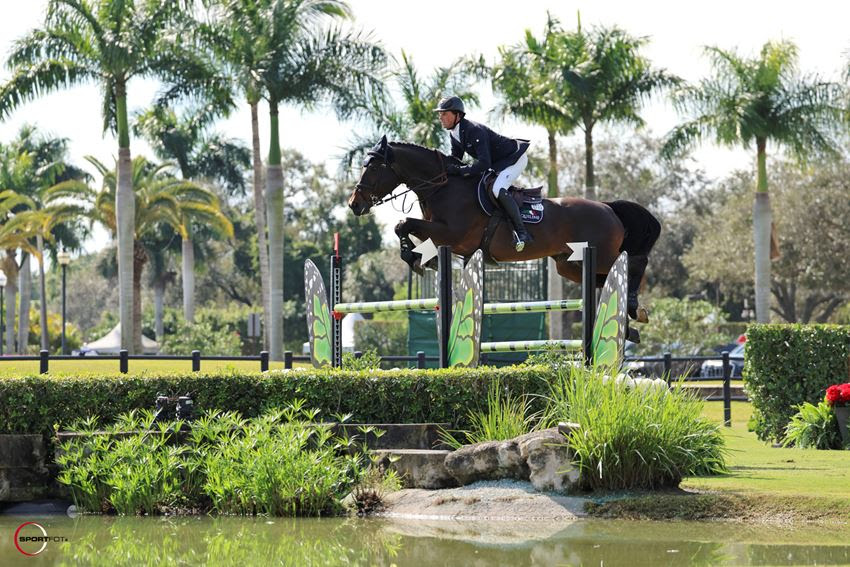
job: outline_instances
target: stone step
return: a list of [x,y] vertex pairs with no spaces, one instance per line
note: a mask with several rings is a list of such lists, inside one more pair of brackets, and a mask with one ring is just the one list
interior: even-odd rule
[[[686,384],[682,386],[686,390],[696,392],[701,399],[708,400],[722,400],[723,396],[723,385],[700,385]],[[730,394],[733,401],[748,401],[748,399],[744,386],[739,384],[730,385]]]
[[459,486],[456,479],[450,475],[444,464],[446,457],[451,451],[447,450],[396,449],[389,450],[377,450],[373,451],[378,464],[383,466],[388,470],[395,470],[399,475],[405,488],[416,488],[435,489]]
[[[399,449],[415,449],[420,450],[443,449],[448,448],[440,441],[439,432],[441,427],[447,430],[452,427],[447,423],[414,423],[412,424],[369,424],[368,426],[383,432],[380,436],[372,432],[365,435],[366,446],[374,450]],[[368,425],[346,423],[335,426],[340,430],[344,430],[348,436],[357,436],[362,439],[364,435],[359,429]]]

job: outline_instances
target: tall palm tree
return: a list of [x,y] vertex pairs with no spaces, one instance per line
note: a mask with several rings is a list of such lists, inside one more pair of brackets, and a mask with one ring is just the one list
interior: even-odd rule
[[[547,195],[551,198],[559,197],[557,157],[558,153],[557,138],[559,134],[569,134],[579,123],[577,117],[565,111],[565,104],[558,96],[563,90],[558,88],[560,69],[571,66],[575,61],[562,59],[571,56],[571,52],[560,48],[564,32],[555,18],[548,14],[542,39],[535,38],[527,29],[524,41],[512,47],[499,48],[500,59],[492,70],[492,89],[502,96],[503,101],[496,109],[501,116],[512,115],[531,123],[542,126],[547,130],[549,163]],[[549,259],[547,267],[547,296],[551,301],[563,298],[563,280],[557,272],[554,261]],[[554,339],[563,338],[565,313],[549,312],[549,338]]]
[[122,347],[132,351],[132,335],[134,230],[133,221],[135,217],[127,106],[128,84],[133,77],[158,77],[173,85],[167,94],[171,96],[198,91],[207,82],[214,84],[214,76],[205,61],[192,51],[180,32],[175,30],[179,17],[192,8],[191,0],[150,0],[143,2],[130,2],[123,0],[49,0],[44,25],[15,42],[7,62],[13,76],[0,90],[0,118],[23,102],[48,92],[83,83],[96,82],[102,88],[104,128],[118,133],[118,189],[115,193],[117,218],[120,316],[122,331]]
[[771,215],[767,171],[767,142],[787,148],[797,159],[805,160],[809,154],[832,154],[839,145],[835,136],[843,118],[840,86],[815,77],[801,77],[797,70],[797,47],[790,41],[766,42],[757,58],[746,58],[731,50],[709,47],[705,50],[712,63],[712,76],[693,86],[683,87],[675,98],[676,107],[690,118],[668,134],[663,150],[667,156],[682,151],[699,141],[710,139],[723,146],[742,146],[747,149],[755,145],[757,162],[757,182],[754,195],[753,216],[753,232],[755,251],[755,301],[757,322],[769,322],[771,279],[770,251],[771,245]]
[[365,35],[336,28],[322,30],[321,23],[332,18],[349,18],[350,11],[346,2],[337,0],[234,0],[216,4],[219,20],[227,30],[239,30],[219,35],[222,42],[221,51],[233,53],[239,64],[248,63],[252,68],[242,67],[243,84],[251,89],[250,94],[259,94],[268,100],[270,115],[270,145],[266,171],[265,201],[267,210],[269,261],[269,317],[267,321],[271,358],[281,360],[283,352],[283,267],[284,251],[283,210],[283,174],[281,166],[279,108],[282,103],[310,109],[323,100],[329,101],[340,118],[348,117],[362,106],[362,100],[381,95],[383,86],[380,75],[385,66],[387,57],[383,49]]
[[[149,259],[149,252],[144,244],[147,236],[153,233],[162,225],[166,225],[182,236],[186,234],[186,220],[202,223],[230,237],[234,234],[229,220],[222,214],[218,198],[214,193],[193,182],[178,179],[168,174],[171,164],[153,165],[140,155],[132,161],[132,178],[135,201],[133,275],[133,344],[137,351],[141,349],[141,282],[143,270]],[[49,190],[48,194],[50,203],[72,200],[84,203],[80,206],[80,212],[107,228],[116,237],[118,233],[118,224],[115,208],[115,195],[118,184],[116,169],[109,168],[95,158],[86,157],[103,177],[102,189],[98,191],[79,181],[70,181],[58,184]]]
[[653,68],[650,61],[640,53],[648,41],[646,37],[635,37],[616,27],[593,27],[588,31],[582,30],[580,19],[576,31],[558,34],[551,37],[557,44],[534,53],[536,57],[548,60],[560,80],[556,82],[553,94],[569,124],[576,123],[583,132],[585,140],[585,198],[596,199],[593,143],[593,128],[600,123],[623,123],[639,127],[645,123],[638,113],[642,102],[658,91],[678,83],[678,79],[662,70]]
[[[138,115],[133,132],[144,137],[151,145],[158,158],[177,162],[182,179],[198,181],[205,179],[223,184],[229,193],[244,192],[244,171],[250,164],[250,153],[242,144],[218,134],[207,134],[207,130],[215,118],[226,110],[223,104],[213,103],[179,117],[173,110],[158,106]],[[194,319],[195,300],[194,281],[195,249],[194,239],[195,227],[189,221],[186,225],[186,236],[181,239],[182,276],[184,319],[191,323]]]

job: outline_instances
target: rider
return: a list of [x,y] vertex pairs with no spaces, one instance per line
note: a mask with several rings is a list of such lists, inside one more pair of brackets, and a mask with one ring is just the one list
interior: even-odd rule
[[527,140],[513,139],[502,136],[484,125],[466,119],[463,101],[457,95],[442,98],[436,108],[442,127],[450,132],[452,156],[460,161],[465,152],[477,161],[468,165],[446,164],[447,174],[468,176],[480,174],[487,170],[495,171],[497,175],[492,187],[493,193],[513,225],[516,238],[515,251],[520,252],[534,240],[524,227],[517,202],[508,194],[508,189],[526,167],[528,160],[526,153],[530,145]]

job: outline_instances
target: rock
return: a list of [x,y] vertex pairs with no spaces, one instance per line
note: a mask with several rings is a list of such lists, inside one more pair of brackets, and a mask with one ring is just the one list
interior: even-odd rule
[[460,485],[465,485],[481,480],[516,479],[526,481],[529,477],[529,469],[524,458],[520,454],[519,448],[515,440],[493,441],[464,446],[448,455],[445,460],[445,467]]
[[414,488],[437,489],[457,486],[457,482],[444,465],[445,459],[451,452],[444,450],[394,449],[388,450],[375,450],[371,453],[378,457],[377,464],[396,471],[401,478],[403,485],[407,488]]
[[539,491],[555,491],[562,492],[568,490],[578,479],[579,473],[572,464],[572,457],[566,438],[559,430],[559,427],[529,433],[514,439],[517,443],[522,458],[526,461],[529,471],[529,480],[534,488]]

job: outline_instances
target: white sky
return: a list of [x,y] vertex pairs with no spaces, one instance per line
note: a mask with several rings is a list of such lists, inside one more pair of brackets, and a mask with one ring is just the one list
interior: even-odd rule
[[[645,53],[656,66],[695,82],[710,70],[701,46],[735,47],[751,56],[768,40],[789,39],[798,44],[800,69],[835,79],[846,64],[850,42],[850,3],[820,0],[807,1],[715,0],[711,2],[610,0],[580,1],[529,0],[522,2],[467,0],[394,1],[350,0],[358,27],[366,29],[397,57],[404,48],[424,77],[436,66],[444,65],[463,55],[482,53],[492,64],[499,46],[520,42],[527,28],[540,37],[547,10],[560,19],[564,28],[573,28],[579,10],[583,25],[617,25],[632,34],[651,37]],[[89,166],[81,157],[91,154],[108,163],[118,148],[113,136],[102,133],[101,100],[96,86],[86,86],[56,93],[22,106],[0,124],[0,141],[10,140],[24,123],[35,123],[41,130],[70,139],[71,159],[80,166]],[[327,108],[310,114],[291,108],[281,108],[281,142],[284,147],[295,147],[313,161],[327,161],[331,172],[337,170],[335,161],[356,125],[338,122]],[[0,55],[4,60],[13,40],[41,23],[47,0],[0,0]],[[752,159],[748,152],[707,147],[695,152],[696,166],[717,177],[735,168],[751,166]],[[665,134],[678,120],[674,111],[663,103],[653,103],[642,113],[655,135]],[[246,106],[218,126],[219,130],[250,145],[250,116]],[[150,104],[157,85],[138,81],[130,86],[129,108],[131,112]],[[544,130],[516,122],[497,127],[506,135],[530,138],[537,144],[545,145]],[[470,118],[486,121],[486,113],[495,101],[482,85],[483,108],[469,111]],[[264,155],[268,147],[268,117],[261,106],[261,141]],[[379,219],[392,226],[401,215],[388,208],[379,213]],[[148,150],[142,141],[131,141],[133,154]],[[100,249],[106,242],[91,242],[89,249]],[[0,80],[9,78],[4,63]]]

